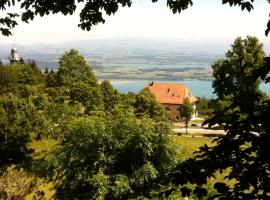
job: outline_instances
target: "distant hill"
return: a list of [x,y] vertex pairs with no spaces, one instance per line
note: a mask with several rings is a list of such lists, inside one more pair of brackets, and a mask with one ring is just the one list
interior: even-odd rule
[[[215,60],[222,58],[229,47],[230,42],[217,41],[210,42],[206,41],[204,42],[198,41],[192,42],[188,41],[170,40],[161,41],[132,39],[112,40],[105,39],[107,40],[99,40],[79,41],[66,43],[56,44],[15,45],[19,52],[25,59],[35,59],[40,67],[44,69],[46,67],[53,69],[58,67],[58,58],[66,51],[72,48],[76,48],[83,54],[94,69],[99,69],[109,67],[139,67],[148,71],[157,68],[205,68],[210,67]],[[12,46],[11,44],[0,44],[0,59],[3,60],[8,57]]]

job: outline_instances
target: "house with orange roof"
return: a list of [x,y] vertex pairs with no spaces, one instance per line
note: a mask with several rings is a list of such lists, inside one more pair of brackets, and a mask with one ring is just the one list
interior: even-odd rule
[[194,109],[194,116],[196,112],[196,106],[195,104],[197,100],[197,98],[193,96],[191,92],[187,87],[186,85],[178,83],[162,83],[150,82],[147,87],[151,93],[153,93],[157,101],[164,106],[169,115],[171,119],[172,120],[179,121],[181,117],[181,107],[184,101],[184,99],[188,98]]

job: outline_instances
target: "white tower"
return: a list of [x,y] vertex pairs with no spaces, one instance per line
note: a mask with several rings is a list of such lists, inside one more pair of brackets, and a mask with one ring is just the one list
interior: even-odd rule
[[10,59],[10,63],[11,65],[15,63],[19,62],[20,58],[20,57],[17,52],[17,50],[14,46],[11,50],[10,58],[8,59]]

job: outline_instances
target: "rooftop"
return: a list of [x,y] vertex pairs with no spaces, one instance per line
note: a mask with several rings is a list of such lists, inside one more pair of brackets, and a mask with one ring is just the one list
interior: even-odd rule
[[191,92],[187,87],[187,86],[183,84],[173,83],[158,83],[152,82],[148,84],[148,86],[149,90],[155,95],[156,99],[159,103],[166,104],[174,104],[178,105],[183,104],[184,99],[187,98],[188,98],[191,103],[193,103],[197,101],[197,98],[193,96]]

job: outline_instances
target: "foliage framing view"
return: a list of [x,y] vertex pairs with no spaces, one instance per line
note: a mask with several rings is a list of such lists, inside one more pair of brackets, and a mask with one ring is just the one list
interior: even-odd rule
[[[0,199],[23,199],[30,191],[32,196],[41,199],[50,196],[40,186],[51,188],[54,192],[50,198],[61,199],[126,199],[166,197],[178,195],[201,199],[269,199],[270,190],[269,181],[270,162],[268,154],[270,143],[270,102],[269,97],[260,91],[258,86],[260,82],[269,83],[270,63],[262,48],[262,44],[254,37],[249,36],[245,39],[237,38],[231,48],[226,54],[226,58],[218,61],[213,65],[214,79],[213,85],[218,98],[213,102],[214,108],[213,116],[205,122],[211,126],[217,124],[224,127],[228,134],[215,140],[215,145],[202,147],[194,158],[186,159],[173,141],[170,123],[166,119],[165,111],[155,100],[146,88],[138,94],[120,94],[106,80],[99,84],[90,67],[82,56],[75,50],[68,51],[60,58],[58,71],[41,73],[33,60],[26,63],[22,60],[17,64],[10,66],[0,65],[0,155]],[[217,171],[227,174],[228,181],[216,182],[213,189],[209,189],[208,180],[216,175]],[[32,146],[41,141],[41,147]],[[17,185],[14,189],[14,179]]]
[[[160,189],[162,181],[181,159],[180,153],[170,139],[171,129],[170,123],[166,117],[165,111],[155,100],[154,96],[146,90],[136,95],[131,93],[127,94],[121,94],[113,88],[109,81],[104,81],[99,84],[91,68],[83,57],[76,50],[72,49],[60,58],[58,71],[41,73],[33,61],[16,63],[10,66],[1,64],[0,69],[1,84],[0,95],[0,199],[22,199],[27,195],[40,199],[48,198],[48,192],[44,192],[40,185],[53,188],[54,194],[49,198],[62,199],[132,199],[140,196],[151,197],[153,192]],[[39,147],[34,146],[39,143],[43,144]],[[17,175],[17,181],[13,180]]]
[[[207,195],[207,191],[204,187],[208,178],[213,177],[218,170],[222,172],[229,170],[227,179],[237,182],[233,185],[229,185],[223,182],[218,182],[214,186],[218,193],[210,198],[227,199],[269,199],[270,195],[270,162],[268,154],[270,143],[270,120],[269,116],[270,108],[270,102],[269,97],[260,91],[259,86],[261,81],[268,83],[270,80],[269,74],[270,68],[269,58],[265,58],[265,54],[257,38],[248,36],[247,39],[237,38],[232,46],[232,49],[226,53],[226,59],[219,60],[212,66],[214,79],[213,84],[214,90],[218,97],[215,103],[213,117],[204,122],[211,127],[216,124],[224,126],[226,135],[214,140],[218,144],[212,147],[206,146],[202,147],[194,159],[190,159],[185,162],[180,164],[172,175],[172,182],[178,185],[182,185],[188,183],[196,184],[196,188],[192,191],[200,197]],[[187,196],[192,192],[187,187],[182,187],[181,192]]]
[[[89,30],[95,25],[99,23],[105,23],[105,20],[103,14],[111,15],[116,13],[120,5],[121,6],[126,7],[126,6],[130,7],[132,4],[132,0],[106,0],[108,1],[96,0],[91,1],[83,0],[54,1],[48,0],[2,0],[0,3],[0,10],[5,11],[10,7],[17,5],[21,8],[22,12],[21,14],[17,13],[13,13],[5,12],[5,16],[0,18],[0,31],[3,35],[7,36],[11,34],[11,29],[18,25],[18,16],[24,22],[29,23],[30,20],[33,20],[36,15],[42,16],[52,14],[60,13],[64,15],[72,15],[77,9],[79,3],[85,4],[83,8],[80,12],[80,22],[78,26],[84,30]],[[179,13],[193,5],[193,0],[167,0],[167,6],[171,9],[173,13]],[[228,4],[231,6],[239,6],[242,10],[246,10],[250,12],[253,8],[253,4],[254,0],[242,1],[244,0],[222,0],[222,4]],[[270,28],[270,19],[267,24],[267,28],[264,34],[268,35]],[[159,0],[152,0],[153,3]],[[270,3],[270,0],[266,0],[266,1]]]

